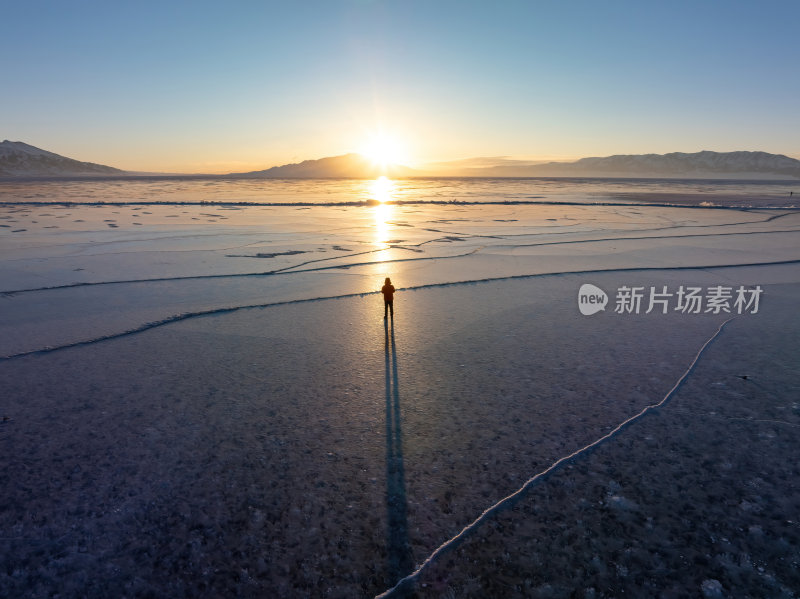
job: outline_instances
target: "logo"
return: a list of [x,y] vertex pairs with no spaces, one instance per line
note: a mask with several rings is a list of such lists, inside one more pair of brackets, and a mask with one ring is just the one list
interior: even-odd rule
[[[685,314],[747,314],[755,314],[759,312],[760,297],[765,291],[760,285],[748,286],[741,285],[737,288],[732,286],[715,285],[704,288],[690,285],[679,285],[677,290],[666,285],[649,287],[623,285],[616,290],[614,314],[649,314],[653,312],[663,314],[678,312]],[[608,302],[608,296],[603,290],[591,284],[581,284],[578,295],[578,306],[581,314],[589,316],[604,310]]]
[[588,316],[604,310],[608,300],[607,294],[601,289],[591,284],[586,283],[580,286],[578,297],[578,306],[581,314]]

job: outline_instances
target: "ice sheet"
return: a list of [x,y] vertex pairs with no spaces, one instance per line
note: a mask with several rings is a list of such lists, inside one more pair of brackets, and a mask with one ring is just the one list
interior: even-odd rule
[[[796,521],[800,370],[796,362],[800,281],[796,212],[648,208],[496,206],[443,208],[241,209],[225,222],[193,222],[202,208],[152,209],[146,225],[106,207],[69,209],[72,226],[45,230],[61,218],[0,207],[6,226],[0,234],[2,285],[0,300],[0,447],[3,451],[0,594],[7,596],[90,595],[373,596],[384,591],[485,509],[559,458],[591,442],[668,391],[727,314],[616,314],[613,293],[622,286],[763,286],[760,310],[731,322],[669,405],[579,461],[555,473],[426,572],[416,590],[422,596],[536,596],[602,593],[694,595],[714,583],[751,595],[786,596],[800,586],[792,550],[800,543]],[[577,289],[589,281],[613,296],[606,311],[585,317],[577,309]],[[393,327],[384,328],[379,288],[386,275],[398,286]],[[240,257],[250,251],[274,257]]]

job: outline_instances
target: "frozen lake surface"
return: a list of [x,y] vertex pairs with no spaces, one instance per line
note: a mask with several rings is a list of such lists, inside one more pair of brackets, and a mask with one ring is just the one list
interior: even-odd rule
[[[595,198],[637,194],[715,195],[714,205],[754,206],[755,191],[618,188],[535,189],[517,180],[504,187],[453,182],[423,192],[397,182],[386,199],[418,198],[413,203],[333,206],[343,198],[374,199],[374,187],[353,193],[354,182],[301,182],[230,197],[243,205],[221,202],[227,183],[188,181],[163,192],[123,182],[113,195],[101,189],[110,182],[32,185],[26,198],[0,188],[0,447],[5,458],[0,474],[0,593],[4,596],[375,596],[390,588],[490,507],[554,463],[609,433],[614,427],[667,395],[723,321],[735,317],[703,352],[679,389],[665,404],[543,478],[420,572],[413,592],[422,597],[796,596],[800,590],[798,573],[800,329],[800,210],[779,203],[734,209],[661,206],[653,195],[623,205],[592,205]],[[761,291],[759,309],[699,312],[676,311],[679,288],[689,288]],[[588,282],[609,294],[606,309],[589,317],[578,312],[578,288]],[[616,311],[618,290],[640,286],[645,296],[639,314]],[[388,275],[397,287],[394,322],[385,327],[379,288]],[[521,199],[526,193],[571,201],[566,205],[482,203],[480,198]],[[419,197],[450,197],[449,184],[476,203],[438,206]],[[650,292],[670,292],[668,311],[646,310]],[[208,185],[210,205],[196,205],[200,184]],[[316,206],[272,206],[281,202],[323,202]]]
[[444,178],[395,180],[369,180],[247,179],[223,177],[189,177],[122,178],[71,180],[8,180],[0,182],[0,203],[47,203],[60,202],[89,203],[236,204],[264,205],[297,203],[319,205],[367,202],[373,200],[418,204],[451,202],[474,203],[520,202],[525,203],[595,203],[600,202],[696,204],[702,202],[719,205],[796,207],[800,186],[799,180],[739,180],[550,178],[493,179],[473,178]]

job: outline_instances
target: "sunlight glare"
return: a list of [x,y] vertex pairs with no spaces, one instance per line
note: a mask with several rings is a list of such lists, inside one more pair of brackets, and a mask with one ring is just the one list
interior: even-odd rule
[[392,199],[392,194],[394,190],[394,184],[392,180],[387,177],[382,175],[373,181],[370,186],[370,192],[373,199],[383,204]]
[[382,134],[371,137],[369,141],[362,146],[360,153],[375,164],[384,168],[388,166],[402,164],[407,161],[406,149],[403,143],[397,138],[389,135]]
[[392,198],[392,193],[394,189],[394,183],[388,177],[382,176],[371,182],[370,187],[371,199],[379,202],[373,207],[376,230],[376,243],[385,244],[389,240],[391,227],[387,221],[391,218],[393,207],[389,202]]

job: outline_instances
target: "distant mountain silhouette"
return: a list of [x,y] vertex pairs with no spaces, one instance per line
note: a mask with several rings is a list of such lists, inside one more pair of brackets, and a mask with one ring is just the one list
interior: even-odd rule
[[572,162],[551,162],[540,164],[525,164],[518,161],[500,162],[491,166],[480,167],[462,166],[457,163],[449,163],[456,168],[448,168],[447,164],[433,171],[442,176],[477,177],[580,177],[661,178],[800,178],[800,161],[783,155],[746,151],[724,152],[702,151],[695,153],[680,153],[633,155],[620,155],[585,158]]
[[24,143],[5,140],[0,145],[0,177],[77,177],[127,175],[125,171],[107,166],[88,162],[83,162],[62,156]]
[[410,168],[398,165],[389,165],[385,167],[375,164],[369,159],[359,154],[352,153],[344,155],[304,161],[300,163],[278,166],[263,170],[244,173],[234,173],[230,176],[253,178],[295,178],[299,179],[326,178],[373,179],[383,175],[392,178],[403,178],[417,176],[417,172]]
[[[719,179],[723,178],[758,179],[800,179],[800,160],[777,154],[755,151],[717,152],[703,151],[694,153],[675,152],[666,154],[620,155],[584,158],[573,162],[534,163],[502,157],[475,158],[430,164],[417,169],[399,165],[377,165],[362,155],[354,153],[273,167],[262,170],[221,176],[238,178],[309,179],[341,178],[346,179],[373,179],[383,175],[393,178],[432,177],[471,177],[494,178],[519,177],[676,178]],[[182,177],[187,175],[130,172],[98,164],[71,159],[24,143],[5,140],[0,145],[0,178],[19,177],[44,178],[48,177],[139,176]],[[218,177],[222,175],[189,175],[193,177]]]

